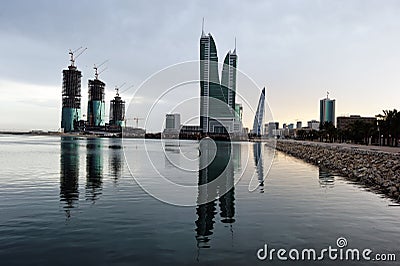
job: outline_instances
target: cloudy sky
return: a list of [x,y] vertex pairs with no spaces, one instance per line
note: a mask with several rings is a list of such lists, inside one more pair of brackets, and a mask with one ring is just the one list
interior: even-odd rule
[[[318,101],[325,96],[328,89],[337,102],[336,115],[358,114],[372,117],[383,109],[400,109],[400,1],[330,1],[326,0],[316,1],[149,1],[1,1],[0,19],[0,130],[48,129],[57,130],[60,124],[61,100],[61,71],[69,65],[68,49],[83,46],[89,49],[77,59],[78,68],[82,71],[83,113],[86,113],[87,89],[87,79],[93,77],[93,64],[109,59],[108,68],[100,77],[107,83],[107,103],[114,94],[113,88],[124,82],[138,86],[155,72],[174,64],[199,59],[199,42],[202,18],[205,17],[205,31],[213,33],[221,61],[229,49],[233,49],[236,36],[239,59],[238,68],[254,80],[259,87],[267,86],[267,101],[276,120],[282,123],[318,119]],[[250,98],[258,98],[257,91],[250,91]],[[134,89],[122,95],[129,100]],[[246,88],[239,86],[238,93],[246,94]],[[198,95],[199,89],[193,88],[193,95]],[[253,121],[245,121],[247,127]]]

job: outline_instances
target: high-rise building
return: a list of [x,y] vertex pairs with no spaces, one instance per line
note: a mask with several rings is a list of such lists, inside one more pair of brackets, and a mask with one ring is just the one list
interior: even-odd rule
[[203,29],[200,41],[200,100],[200,127],[203,133],[230,133],[235,131],[235,121],[236,117],[235,112],[236,82],[236,71],[237,61],[236,48],[233,52],[229,51],[225,58],[222,73],[222,82],[220,82],[218,67],[218,56],[215,41],[210,33],[206,34]]
[[77,130],[76,123],[80,120],[81,114],[81,79],[82,75],[75,65],[73,59],[71,59],[71,64],[67,69],[63,70],[62,96],[62,108],[61,127],[64,132],[69,132]]
[[242,121],[243,111],[243,107],[241,103],[236,103],[235,106],[235,110],[236,116],[238,120],[239,121],[241,122]]
[[236,90],[236,72],[237,62],[236,47],[233,52],[229,51],[226,56],[224,62],[222,73],[222,77],[221,84],[224,95],[227,95],[227,103],[232,110],[235,110]]
[[87,123],[87,127],[95,127],[104,126],[105,124],[104,115],[105,117],[105,83],[98,79],[97,67],[95,68],[96,72],[95,73],[95,80],[89,80],[88,87],[88,100]]
[[117,90],[116,95],[113,100],[110,101],[110,113],[109,122],[110,126],[118,126],[122,127],[125,123],[125,101],[123,101],[119,95],[118,90],[119,89],[115,89]]
[[333,100],[329,99],[329,93],[327,93],[327,97],[325,99],[321,99],[320,102],[320,123],[322,124],[326,122],[330,122],[334,124],[332,125],[335,125],[335,100]]
[[301,129],[302,127],[302,122],[301,121],[297,121],[296,125],[296,129]]
[[265,95],[265,88],[263,88],[259,100],[258,105],[254,119],[252,133],[258,136],[260,136],[262,133],[262,128],[264,116]]
[[171,114],[166,114],[166,121],[165,128],[167,129],[171,129],[179,131],[181,126],[181,118],[179,113],[175,113]]

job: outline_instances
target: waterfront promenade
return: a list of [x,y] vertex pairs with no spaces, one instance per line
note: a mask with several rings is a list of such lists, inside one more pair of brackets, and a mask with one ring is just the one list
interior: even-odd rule
[[398,201],[400,198],[400,148],[392,147],[372,146],[368,146],[345,144],[287,140],[278,140],[276,143],[276,149],[280,151],[308,162],[330,170],[336,173],[382,193]]
[[369,151],[375,151],[380,152],[393,153],[395,154],[400,153],[400,147],[381,146],[369,145],[363,145],[347,143],[331,143],[323,142],[309,141],[289,140],[281,140],[279,141],[291,142],[307,144],[311,145],[313,144],[318,145],[322,147],[334,147],[352,149],[362,150]]

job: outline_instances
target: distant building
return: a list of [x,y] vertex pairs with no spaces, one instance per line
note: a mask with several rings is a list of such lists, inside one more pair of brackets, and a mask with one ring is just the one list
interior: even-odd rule
[[139,138],[144,138],[146,133],[147,132],[143,129],[139,128],[125,127],[122,133],[123,138],[124,137]]
[[252,133],[258,136],[260,136],[262,133],[262,128],[264,117],[265,98],[265,86],[262,90],[259,100],[258,105],[254,119],[253,125],[253,129]]
[[170,114],[166,114],[165,125],[165,127],[163,133],[163,137],[168,138],[177,138],[179,135],[181,127],[181,118],[179,113],[174,113]]
[[110,101],[110,106],[109,125],[112,126],[116,126],[121,127],[125,125],[125,101],[123,101],[119,95],[118,89],[115,90],[117,90],[116,95],[113,100]]
[[235,112],[236,116],[239,121],[242,121],[243,111],[243,107],[241,103],[236,103],[235,106]]
[[182,125],[181,130],[180,128],[180,133],[183,134],[194,135],[202,133],[202,128],[200,126],[196,125]]
[[299,120],[296,124],[296,129],[301,129],[302,127],[302,122],[300,121]]
[[269,138],[273,138],[275,136],[274,132],[279,128],[279,123],[277,122],[269,122],[268,125],[268,134],[267,134]]
[[276,129],[272,130],[272,137],[277,138],[281,138],[283,136],[284,132],[283,131],[285,130],[281,129]]
[[349,117],[345,117],[343,116],[337,117],[337,128],[340,130],[346,130],[350,128],[350,126],[356,122],[362,122],[367,123],[372,125],[376,125],[377,121],[378,120],[374,117],[362,117],[359,115],[350,115]]
[[313,130],[319,131],[320,123],[321,122],[314,120],[309,121],[307,122],[308,128],[312,129]]
[[291,123],[287,126],[289,130],[293,130],[294,129],[294,125],[295,124]]
[[181,122],[181,118],[179,113],[175,113],[171,114],[166,114],[166,118],[165,129],[170,129],[178,131],[180,130]]
[[335,125],[335,100],[332,100],[328,98],[329,92],[327,96],[325,99],[321,99],[320,102],[320,123],[331,122]]

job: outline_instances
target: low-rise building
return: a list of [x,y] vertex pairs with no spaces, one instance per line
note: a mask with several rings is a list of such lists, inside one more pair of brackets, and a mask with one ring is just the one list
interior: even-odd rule
[[377,121],[378,120],[374,117],[362,117],[359,115],[351,115],[347,117],[343,116],[337,117],[337,128],[340,130],[348,130],[352,124],[353,124],[356,122],[361,122],[373,125],[376,125]]

